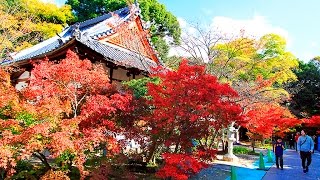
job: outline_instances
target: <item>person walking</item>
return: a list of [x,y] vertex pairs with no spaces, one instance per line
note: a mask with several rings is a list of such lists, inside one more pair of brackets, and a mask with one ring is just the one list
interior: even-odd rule
[[317,148],[316,141],[316,135],[314,135],[313,134],[312,139],[314,143],[314,147],[313,152],[314,154],[314,150]]
[[[309,167],[311,163],[311,154],[314,148],[314,143],[311,137],[307,135],[305,130],[302,130],[301,133],[301,135],[298,140],[297,145],[297,149],[300,155],[300,157],[302,161],[303,172],[305,173],[309,171]],[[305,163],[307,159],[307,166]]]
[[281,138],[278,138],[276,142],[274,143],[273,150],[275,154],[276,158],[276,165],[279,170],[279,162],[280,164],[281,170],[283,170],[283,152],[285,148]]
[[295,149],[294,144],[295,146],[295,135],[294,134],[290,134],[288,138],[289,142],[289,148],[291,149]]
[[295,139],[295,146],[297,152],[297,143],[300,136],[300,133],[298,132],[296,132]]

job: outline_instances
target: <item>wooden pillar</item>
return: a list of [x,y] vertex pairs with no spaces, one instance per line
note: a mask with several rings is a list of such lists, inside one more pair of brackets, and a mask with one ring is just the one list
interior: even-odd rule
[[112,83],[113,77],[113,67],[110,67],[110,83]]

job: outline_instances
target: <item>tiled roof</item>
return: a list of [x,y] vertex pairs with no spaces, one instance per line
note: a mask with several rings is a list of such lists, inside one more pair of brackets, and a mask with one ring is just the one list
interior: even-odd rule
[[46,41],[43,43],[38,44],[30,48],[20,52],[12,56],[14,62],[36,58],[39,56],[43,55],[61,47],[70,40],[73,38],[69,37],[64,40],[54,39],[50,39],[50,41]]
[[[2,65],[9,64],[21,61],[33,59],[43,57],[49,53],[57,50],[65,46],[64,45],[72,40],[75,40],[85,45],[91,49],[104,56],[107,60],[119,65],[131,68],[131,67],[150,72],[151,68],[157,66],[155,62],[150,59],[118,46],[106,43],[101,43],[96,40],[100,37],[112,34],[114,32],[112,28],[108,26],[109,23],[113,23],[118,24],[123,22],[128,21],[131,16],[129,7],[126,7],[113,12],[114,16],[110,13],[76,24],[66,28],[58,35],[40,43],[30,48],[21,51],[15,54],[11,54],[12,60],[6,60],[2,62]],[[80,36],[75,37],[72,33],[76,30],[79,30]]]
[[108,43],[102,43],[96,40],[94,40],[90,38],[83,38],[78,41],[80,42],[88,47],[93,50],[102,55],[107,59],[108,59],[115,64],[129,68],[139,68],[137,69],[143,70],[147,72],[151,72],[153,67],[154,69],[157,65],[154,61],[138,53],[133,52],[115,45]]

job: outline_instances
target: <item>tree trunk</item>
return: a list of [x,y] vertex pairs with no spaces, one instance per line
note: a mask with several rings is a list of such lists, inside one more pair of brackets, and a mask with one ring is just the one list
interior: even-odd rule
[[224,142],[225,146],[224,149],[224,153],[227,153],[228,152],[229,144],[228,146],[228,141],[226,141]]
[[155,151],[157,146],[157,142],[153,141],[151,147],[150,146],[150,151],[148,156],[146,160],[146,162],[151,162],[149,161],[153,158],[154,154]]
[[70,173],[71,171],[72,173],[72,159],[68,159],[67,166],[67,167]]
[[1,180],[6,178],[5,177],[6,172],[4,168],[0,168],[0,178]]
[[49,163],[48,163],[46,158],[42,153],[38,152],[34,153],[33,155],[39,159],[40,159],[40,160],[45,166],[45,171],[47,171],[51,169],[51,167]]
[[252,139],[252,144],[253,152],[255,152],[255,139]]
[[179,149],[180,141],[181,140],[179,140],[176,145],[174,153],[177,153]]
[[222,146],[222,150],[224,153],[225,149],[225,145],[223,139],[221,139]]

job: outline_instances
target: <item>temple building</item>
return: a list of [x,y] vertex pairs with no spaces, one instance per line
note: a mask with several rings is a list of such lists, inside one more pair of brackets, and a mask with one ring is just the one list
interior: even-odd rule
[[20,70],[14,73],[11,78],[13,83],[18,90],[27,85],[32,67],[31,61],[47,58],[50,60],[57,60],[65,58],[67,50],[70,49],[78,54],[81,59],[88,59],[95,63],[102,63],[109,75],[111,83],[118,85],[122,81],[141,78],[147,76],[152,70],[152,68],[163,65],[151,44],[149,38],[149,33],[145,23],[141,19],[139,7],[135,4],[129,6],[107,14],[75,24],[66,28],[60,33],[55,36],[36,45],[16,53],[11,53],[10,59],[3,62],[2,65],[10,65],[18,67]]

